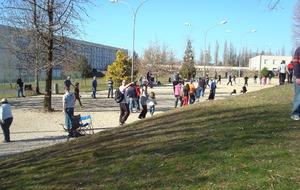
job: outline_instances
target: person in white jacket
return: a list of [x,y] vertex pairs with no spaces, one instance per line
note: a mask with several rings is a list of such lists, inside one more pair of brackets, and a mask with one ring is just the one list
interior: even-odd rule
[[12,123],[13,119],[13,116],[11,111],[11,107],[8,103],[7,99],[5,98],[4,97],[1,101],[0,112],[0,121],[1,127],[3,131],[4,137],[4,141],[2,142],[6,143],[11,142],[10,137],[10,127]]

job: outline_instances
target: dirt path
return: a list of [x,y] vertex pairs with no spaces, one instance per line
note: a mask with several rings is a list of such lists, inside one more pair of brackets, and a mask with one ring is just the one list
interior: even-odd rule
[[[14,116],[14,120],[11,129],[11,137],[12,143],[0,143],[0,157],[6,156],[38,148],[52,145],[61,142],[67,141],[67,133],[62,130],[61,123],[64,123],[64,115],[61,110],[62,108],[62,95],[53,95],[52,102],[52,107],[57,111],[53,113],[44,113],[40,112],[43,104],[43,96],[37,96],[22,98],[11,98],[8,100],[12,107],[12,111]],[[107,91],[98,91],[97,94],[98,98],[93,100],[90,96],[90,93],[83,93],[82,102],[85,107],[81,109],[76,102],[75,114],[81,114],[82,117],[89,114],[92,116],[95,132],[98,132],[119,126],[118,122],[119,112],[119,106],[112,98],[108,99],[107,96]],[[169,110],[174,109],[174,101],[173,88],[171,84],[167,85],[156,86],[152,89],[149,89],[148,92],[155,91],[158,104],[156,107],[155,115]],[[227,80],[223,80],[221,85],[219,83],[216,91],[216,99],[222,99],[230,97],[230,92],[235,89],[239,92],[243,86],[241,85],[226,86]],[[248,92],[254,91],[274,86],[275,85],[262,85],[254,84],[250,82]],[[132,122],[138,120],[138,113],[131,113],[127,121],[127,124]],[[206,100],[209,92],[208,88],[204,98],[200,99],[200,103]],[[1,130],[0,134],[1,142],[3,137],[2,130]]]

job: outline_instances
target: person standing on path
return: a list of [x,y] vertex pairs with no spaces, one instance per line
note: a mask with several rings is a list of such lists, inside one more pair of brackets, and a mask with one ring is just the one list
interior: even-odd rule
[[248,81],[249,77],[246,75],[244,78],[244,86],[248,86]]
[[190,83],[188,84],[189,86],[189,104],[193,104],[195,101],[195,86],[193,84],[193,80],[190,80]]
[[[74,94],[70,92],[70,88],[66,87],[65,90],[65,94],[64,94],[62,99],[63,105],[63,111],[65,114],[65,121],[66,129],[69,131],[72,129],[73,125],[74,108],[75,106],[75,96]],[[71,132],[69,132],[69,136],[70,135],[72,135]]]
[[20,98],[20,94],[23,96],[21,97],[25,97],[23,93],[23,88],[24,84],[21,78],[21,76],[19,76],[16,82],[16,85],[18,90],[17,91],[19,99]]
[[148,97],[147,86],[146,84],[143,84],[142,89],[140,100],[141,106],[142,104],[142,109],[141,113],[140,113],[138,118],[141,119],[146,118],[147,110],[147,101]]
[[177,108],[178,102],[179,100],[180,102],[180,108],[183,104],[183,100],[182,97],[183,99],[182,88],[182,81],[179,81],[177,85],[176,84],[174,88],[175,104],[175,108]]
[[110,77],[108,81],[108,98],[111,98],[109,97],[113,98],[113,88],[114,80],[113,82],[112,77]]
[[11,108],[6,98],[4,98],[1,100],[0,115],[0,122],[4,137],[4,138],[3,142],[6,143],[11,142],[10,137],[10,127],[12,123],[13,119],[13,114],[12,116]]
[[153,92],[152,91],[149,95],[148,101],[149,101],[148,105],[149,103],[150,112],[150,114],[152,117],[155,111],[155,105],[157,105],[156,98],[155,97],[155,93]]
[[282,60],[282,61],[279,67],[278,66],[279,78],[279,83],[280,85],[284,85],[286,77],[286,73],[290,74],[289,73],[289,72],[286,65],[284,60]]
[[120,110],[119,123],[120,125],[124,125],[130,114],[129,107],[129,106],[126,99],[126,93],[125,93],[127,88],[131,86],[134,83],[132,82],[128,84],[127,85],[125,79],[124,81],[123,79],[122,84],[119,88],[120,92],[121,93],[125,96],[124,97],[120,103],[119,102]]
[[293,63],[294,71],[294,98],[292,111],[291,116],[292,119],[296,120],[300,120],[300,47],[298,47],[295,52],[294,55]]
[[288,68],[289,75],[288,73],[288,83],[291,83],[289,84],[293,83],[293,79],[292,81],[293,77],[293,71],[294,65],[293,67],[293,62],[292,61],[288,64],[287,68]]
[[137,105],[137,94],[136,90],[134,86],[134,83],[133,83],[128,87],[126,95],[127,95],[127,97],[129,106],[129,110],[131,114],[133,112],[133,108],[135,108],[135,111],[138,112]]
[[92,93],[91,97],[95,99],[96,98],[97,84],[97,78],[98,77],[94,76],[92,82]]

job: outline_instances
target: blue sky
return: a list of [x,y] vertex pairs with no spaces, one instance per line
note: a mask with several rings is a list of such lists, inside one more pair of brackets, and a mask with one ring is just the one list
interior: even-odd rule
[[[212,28],[207,34],[207,46],[210,42],[212,53],[217,39],[220,46],[219,58],[221,55],[225,40],[232,43],[237,50],[242,46],[246,46],[254,51],[263,49],[275,53],[285,47],[286,55],[290,55],[294,48],[291,36],[292,34],[293,14],[293,10],[297,0],[282,0],[277,9],[272,11],[268,10],[267,4],[270,0],[263,0],[259,4],[259,0],[153,0],[149,0],[142,5],[137,13],[136,22],[136,29],[135,50],[141,57],[143,54],[143,50],[148,48],[150,42],[158,41],[161,45],[165,44],[175,52],[177,58],[181,59],[183,57],[187,39],[191,38],[193,42],[192,44],[195,50],[196,59],[199,59],[200,49],[204,49],[204,36],[203,31],[207,31],[210,27],[225,20],[229,23]],[[94,7],[89,11],[90,17],[89,21],[85,25],[86,34],[79,36],[81,40],[117,47],[125,48],[132,52],[132,38],[133,18],[131,10],[124,4],[120,3],[112,3],[108,0],[101,0],[96,2]],[[122,0],[128,3],[135,9],[144,0]],[[191,23],[193,26],[184,26],[185,22]],[[258,31],[255,33],[247,33],[254,29]],[[272,46],[266,47],[271,42]],[[230,29],[230,33],[225,31]],[[246,45],[250,43],[254,45]]]

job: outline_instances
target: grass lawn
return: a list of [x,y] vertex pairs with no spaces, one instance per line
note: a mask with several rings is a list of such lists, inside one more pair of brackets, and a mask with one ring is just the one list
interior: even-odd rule
[[248,189],[300,189],[300,128],[299,121],[290,120],[290,114],[293,97],[293,85],[284,85],[245,94],[224,100],[209,101],[177,109],[117,128],[77,139],[61,144],[0,159],[0,179],[1,189],[118,189],[122,190],[131,189]]

